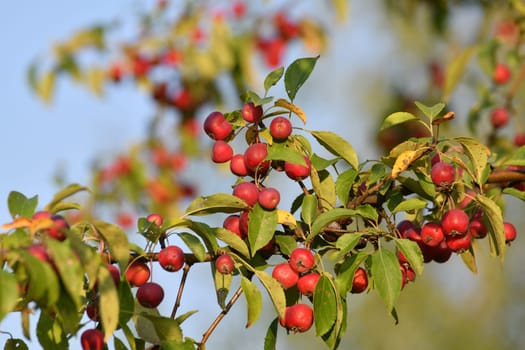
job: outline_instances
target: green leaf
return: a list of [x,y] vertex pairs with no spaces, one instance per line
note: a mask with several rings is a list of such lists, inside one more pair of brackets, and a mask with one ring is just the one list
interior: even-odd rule
[[301,58],[296,60],[289,65],[285,72],[284,83],[285,81],[285,88],[289,98],[293,101],[298,91],[308,78],[310,75],[319,57],[318,55],[317,57],[305,58]]
[[475,274],[477,274],[477,267],[474,252],[471,245],[469,249],[464,251],[460,254],[463,261],[468,268]]
[[337,319],[337,295],[329,278],[323,274],[316,285],[313,298],[314,314],[314,320],[317,336],[322,336],[330,331]]
[[411,113],[407,112],[396,112],[387,116],[384,120],[380,128],[380,131],[391,127],[411,120],[415,120],[419,119],[419,118]]
[[203,241],[208,251],[212,252],[216,252],[219,247],[217,240],[215,236],[215,231],[209,226],[207,224],[190,220],[185,219],[183,220],[178,220],[177,222],[170,226],[171,228],[180,227],[184,227],[189,229],[196,233]]
[[340,201],[344,205],[348,204],[350,192],[356,177],[357,173],[356,169],[349,169],[344,172],[340,174],[337,178],[335,183],[336,193]]
[[491,199],[480,194],[478,194],[475,199],[481,207],[487,219],[488,229],[490,240],[491,255],[500,256],[501,260],[504,261],[505,250],[506,246],[504,229],[503,222],[503,215],[500,207]]
[[29,283],[28,296],[42,303],[49,305],[56,303],[60,295],[60,283],[56,273],[49,263],[44,263],[32,255],[25,251],[21,251],[20,254],[25,267],[29,275]]
[[4,346],[4,350],[28,350],[28,348],[26,344],[23,340],[15,338],[11,338],[7,339],[5,344]]
[[443,100],[447,102],[451,94],[463,75],[468,63],[473,55],[477,49],[476,47],[470,47],[461,52],[458,56],[454,58],[452,62],[447,66],[445,80],[443,90]]
[[13,311],[13,310],[17,304],[18,298],[18,284],[15,275],[4,270],[0,270],[0,286],[2,286],[0,289],[0,321],[9,313]]
[[109,339],[117,328],[119,321],[119,316],[120,304],[119,295],[112,277],[108,269],[101,266],[98,272],[98,288],[100,296],[99,298],[100,320],[104,329],[105,341]]
[[181,315],[174,319],[179,323],[180,324],[181,324],[187,319],[194,314],[198,312],[198,310],[191,310]]
[[338,238],[336,242],[336,246],[339,250],[338,254],[334,258],[335,261],[339,261],[341,259],[353,249],[359,242],[363,234],[364,233],[350,233],[348,234],[344,234]]
[[340,136],[332,132],[328,131],[312,131],[310,132],[319,143],[327,150],[334,155],[342,158],[355,169],[358,169],[358,158],[356,153],[352,146],[344,139]]
[[267,75],[264,81],[264,86],[266,94],[267,93],[269,89],[273,86],[277,84],[282,77],[284,72],[284,67],[281,67],[274,70]]
[[422,103],[418,101],[415,101],[416,106],[422,111],[424,115],[428,117],[432,122],[436,116],[437,117],[441,111],[445,108],[445,104],[443,103],[438,103],[432,106],[427,106]]
[[307,238],[307,241],[311,241],[322,229],[332,222],[340,219],[349,218],[356,215],[357,213],[355,210],[343,208],[336,208],[320,214],[315,219],[312,225],[311,231]]
[[131,330],[127,323],[128,322],[124,323],[123,323],[120,325],[121,329],[124,334],[129,345],[130,350],[137,350],[136,340],[134,334]]
[[337,269],[336,280],[336,284],[340,295],[346,295],[352,288],[353,280],[355,272],[360,265],[368,258],[369,254],[363,252],[359,252],[345,259],[341,265]]
[[286,306],[286,299],[284,291],[280,283],[267,273],[263,271],[257,270],[253,271],[263,285],[267,291],[272,301],[279,318],[280,317],[284,317],[284,313]]
[[274,235],[278,223],[277,212],[276,210],[269,211],[264,209],[257,203],[250,211],[248,225],[248,238],[252,256],[260,249],[270,242]]
[[188,247],[199,261],[204,261],[206,257],[206,253],[204,245],[201,242],[195,235],[189,233],[181,232],[182,233],[177,233],[177,234],[183,241]]
[[361,205],[355,209],[356,215],[360,216],[365,219],[371,220],[375,222],[379,221],[378,220],[378,216],[377,209],[372,206],[373,205],[367,204],[363,204],[365,205]]
[[210,264],[210,265],[214,280],[214,284],[217,298],[218,305],[224,310],[226,307],[226,299],[229,293],[233,279],[233,274],[228,274],[226,275],[221,273],[215,268],[215,264]]
[[408,239],[403,239],[395,238],[395,242],[397,247],[409,263],[411,268],[419,275],[421,275],[423,271],[423,261],[424,261],[422,252],[417,243]]
[[187,208],[185,214],[186,216],[193,215],[207,215],[215,213],[232,213],[241,211],[248,208],[248,206],[244,201],[237,197],[230,194],[222,193],[218,193],[208,196],[202,196],[195,199]]
[[453,139],[461,144],[472,165],[472,169],[475,176],[477,177],[474,179],[479,186],[483,184],[484,171],[488,164],[488,158],[490,154],[490,150],[484,145],[477,140],[473,138],[463,137]]
[[179,324],[176,320],[166,317],[159,316],[151,313],[141,312],[140,316],[150,321],[158,338],[162,342],[169,341],[167,342],[173,341],[182,342],[182,332],[181,328]]
[[20,216],[30,218],[34,213],[38,203],[38,196],[34,196],[30,198],[28,198],[20,192],[15,191],[11,191],[8,196],[8,208],[10,213],[12,217]]
[[401,291],[402,277],[398,260],[394,253],[384,248],[380,248],[371,255],[371,270],[374,281],[374,285],[385,304],[389,313],[393,310],[396,301]]
[[424,200],[418,197],[413,197],[411,198],[405,199],[402,201],[392,209],[392,213],[405,212],[409,211],[422,209],[426,207],[428,204],[427,200]]
[[69,350],[69,346],[67,338],[65,333],[61,326],[60,321],[56,318],[52,318],[45,312],[40,312],[40,316],[38,321],[37,326],[36,332],[38,340],[43,349]]
[[119,337],[114,336],[113,340],[114,344],[114,349],[117,350],[127,350],[127,348],[123,341],[118,338]]
[[233,249],[237,250],[240,253],[246,257],[250,256],[248,247],[243,239],[241,239],[238,235],[233,232],[223,228],[215,228],[215,234],[217,238],[225,243]]
[[304,196],[302,203],[301,212],[301,217],[304,222],[309,226],[311,225],[314,220],[317,216],[318,204],[317,197],[314,195],[309,194]]
[[339,157],[331,159],[325,159],[321,157],[314,153],[311,157],[311,163],[314,168],[319,171],[327,168],[337,163],[340,159]]
[[304,157],[302,153],[289,147],[288,147],[281,143],[273,143],[268,149],[268,154],[264,160],[283,160],[295,164],[305,165],[306,163]]
[[250,280],[243,276],[242,277],[241,282],[241,286],[243,291],[246,298],[247,306],[247,319],[246,328],[250,327],[252,324],[256,322],[259,317],[262,310],[262,297],[260,292],[256,286]]
[[122,228],[116,225],[101,221],[95,221],[94,224],[98,232],[102,237],[109,250],[112,257],[114,259],[118,262],[122,271],[127,267],[129,260],[129,244],[126,233]]
[[281,252],[286,255],[290,255],[293,250],[297,247],[297,242],[293,236],[292,236],[277,234],[275,237],[276,243],[279,247],[280,252]]
[[45,210],[47,210],[51,212],[56,212],[55,210],[55,206],[62,201],[67,198],[79,192],[84,191],[88,191],[88,188],[80,185],[78,184],[71,184],[66,187],[55,194],[52,200],[45,206]]
[[507,194],[515,197],[523,201],[525,201],[525,192],[512,187],[508,187],[503,190],[504,195],[505,194]]
[[329,332],[322,336],[322,338],[328,347],[332,350],[336,350],[339,346],[341,339],[345,332],[346,328],[347,314],[347,310],[346,301],[338,296],[337,301],[337,318],[335,324]]
[[61,242],[53,240],[49,240],[46,244],[49,253],[53,261],[60,262],[55,264],[64,287],[67,291],[77,309],[80,309],[83,302],[82,299],[84,295],[84,272],[81,266],[78,258],[74,253],[69,244],[66,244],[67,241]]
[[120,281],[118,288],[118,296],[120,305],[119,306],[119,326],[125,325],[129,321],[133,315],[135,308],[135,301],[134,296],[132,292],[130,284],[125,281]]
[[278,322],[278,318],[275,318],[271,323],[267,330],[266,335],[264,341],[264,350],[276,350],[277,332]]
[[320,205],[324,210],[329,210],[335,207],[337,198],[336,195],[335,183],[330,173],[326,170],[322,170],[318,171],[312,168],[311,175],[311,180],[314,191],[319,199]]
[[518,149],[517,149],[510,159],[505,162],[504,165],[506,165],[525,166],[525,146],[522,146]]

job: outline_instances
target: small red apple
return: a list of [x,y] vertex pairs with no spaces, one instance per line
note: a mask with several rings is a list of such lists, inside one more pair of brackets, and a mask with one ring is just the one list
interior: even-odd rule
[[509,244],[516,239],[517,235],[517,232],[515,227],[512,223],[508,222],[504,222],[504,226],[505,240],[507,244]]
[[179,247],[175,245],[171,245],[164,248],[159,252],[158,257],[158,261],[163,269],[169,272],[175,272],[181,269],[185,262],[185,258],[183,250]]
[[237,154],[233,156],[232,157],[230,163],[230,169],[233,174],[242,177],[246,176],[249,173],[244,160],[244,155],[242,154]]
[[304,157],[306,165],[298,164],[294,164],[289,162],[285,162],[285,172],[287,176],[293,180],[299,181],[304,179],[310,176],[311,168],[311,163],[309,158],[308,157]]
[[433,182],[436,186],[444,187],[448,187],[454,182],[456,175],[455,168],[450,164],[446,162],[437,162],[432,166],[431,171],[431,178]]
[[81,336],[81,345],[83,350],[103,350],[104,346],[104,335],[102,331],[98,329],[88,329],[83,332]]
[[258,202],[261,206],[262,207],[267,210],[271,210],[275,209],[278,205],[280,201],[280,194],[278,190],[274,188],[269,187],[261,190],[258,195]]
[[493,128],[498,129],[506,125],[508,122],[510,118],[509,113],[507,109],[503,107],[499,107],[494,109],[493,109],[490,114],[490,118],[491,124]]
[[222,140],[217,140],[212,147],[212,161],[216,163],[223,163],[227,162],[231,160],[233,156],[233,150],[231,146],[226,142]]
[[234,268],[234,262],[232,258],[229,254],[225,253],[224,253],[217,258],[215,262],[215,266],[217,270],[220,273],[225,275],[230,274],[231,274]]
[[244,160],[246,167],[249,171],[256,172],[266,171],[269,167],[270,163],[269,161],[264,161],[268,154],[267,143],[254,143],[247,148],[244,154]]
[[368,285],[368,279],[367,274],[365,269],[361,267],[358,267],[355,272],[354,275],[352,285],[351,293],[361,293],[367,289]]
[[223,140],[227,138],[231,133],[233,128],[230,122],[226,120],[223,114],[217,111],[216,111],[209,114],[204,123],[204,130],[209,137],[215,140]]
[[161,215],[159,214],[151,213],[153,214],[149,214],[146,218],[147,221],[154,224],[159,227],[162,226],[163,222],[163,219]]
[[312,297],[316,286],[318,281],[321,277],[320,274],[313,272],[304,275],[299,278],[297,282],[297,286],[300,293],[308,297]]
[[308,271],[312,269],[315,263],[315,258],[310,249],[304,248],[299,247],[294,249],[290,255],[289,261],[289,265],[290,265],[292,269],[299,273],[303,273]]
[[436,222],[427,222],[422,226],[421,231],[421,236],[423,243],[429,246],[435,246],[439,245],[444,238],[443,230],[440,224]]
[[279,116],[275,118],[271,121],[269,129],[271,135],[275,140],[280,141],[287,139],[291,135],[292,131],[292,125],[289,119],[284,117]]
[[151,308],[156,308],[162,301],[164,297],[164,291],[162,287],[158,284],[154,282],[149,282],[144,284],[139,287],[136,294],[137,300],[142,307]]
[[253,102],[249,102],[243,106],[242,111],[241,111],[243,119],[250,123],[258,123],[263,115],[263,111],[262,106],[255,106]]
[[493,77],[493,81],[497,84],[504,84],[508,82],[510,80],[511,76],[511,71],[507,65],[503,63],[497,63],[494,70]]
[[455,208],[457,209],[450,209],[443,215],[441,224],[445,235],[462,235],[466,233],[468,229],[469,225],[469,217],[463,210]]
[[284,319],[280,319],[280,324],[287,329],[296,332],[302,333],[308,331],[311,327],[313,323],[313,312],[312,308],[305,304],[297,304],[286,307],[285,312]]
[[125,276],[128,282],[133,286],[140,286],[146,283],[150,277],[151,272],[148,266],[144,261],[136,260],[130,264],[125,272]]
[[258,200],[259,190],[255,184],[251,182],[241,182],[236,185],[233,190],[233,195],[241,199],[246,202],[248,206],[252,206],[256,204]]
[[298,282],[299,276],[297,272],[287,263],[280,263],[274,267],[272,273],[272,277],[278,281],[284,289],[292,288]]

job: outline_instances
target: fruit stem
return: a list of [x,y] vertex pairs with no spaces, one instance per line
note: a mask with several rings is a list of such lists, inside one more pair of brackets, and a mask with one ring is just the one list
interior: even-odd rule
[[181,304],[181,300],[185,285],[186,280],[190,269],[191,268],[191,264],[186,263],[184,266],[183,271],[183,275],[182,275],[177,295],[175,303],[171,313],[171,318],[174,319],[176,315],[178,309]]
[[206,342],[222,319],[224,318],[231,308],[239,298],[242,293],[242,289],[243,288],[239,287],[226,306],[217,317],[213,322],[206,332],[203,335],[203,337],[197,348],[198,350],[202,350],[205,348],[204,346]]

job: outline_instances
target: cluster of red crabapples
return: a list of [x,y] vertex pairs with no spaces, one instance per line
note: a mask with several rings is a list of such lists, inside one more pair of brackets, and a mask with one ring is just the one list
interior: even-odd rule
[[[404,220],[397,225],[397,229],[403,237],[416,242],[420,248],[425,262],[434,261],[440,263],[447,262],[453,253],[461,253],[470,249],[473,239],[481,239],[487,236],[488,231],[482,219],[483,211],[474,205],[473,200],[476,193],[472,190],[468,190],[462,200],[454,206],[443,212],[440,218],[426,221],[420,226],[408,220]],[[438,160],[431,167],[431,178],[433,182],[440,191],[449,191],[456,180],[456,168],[448,162]],[[504,221],[505,242],[509,245],[516,237],[516,230],[513,224]],[[399,252],[398,257],[401,264],[409,267],[408,263],[404,256]],[[406,274],[404,280],[410,280],[410,275]]]

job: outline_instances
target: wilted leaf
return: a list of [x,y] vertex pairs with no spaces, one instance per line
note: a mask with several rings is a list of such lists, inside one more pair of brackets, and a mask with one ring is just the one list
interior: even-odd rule
[[409,151],[405,151],[400,154],[397,158],[392,168],[391,176],[395,179],[401,173],[407,169],[415,159],[417,159],[419,152],[410,150]]
[[276,106],[282,107],[292,112],[298,116],[302,121],[304,123],[306,123],[307,119],[305,112],[299,107],[283,99],[279,99],[273,104]]

